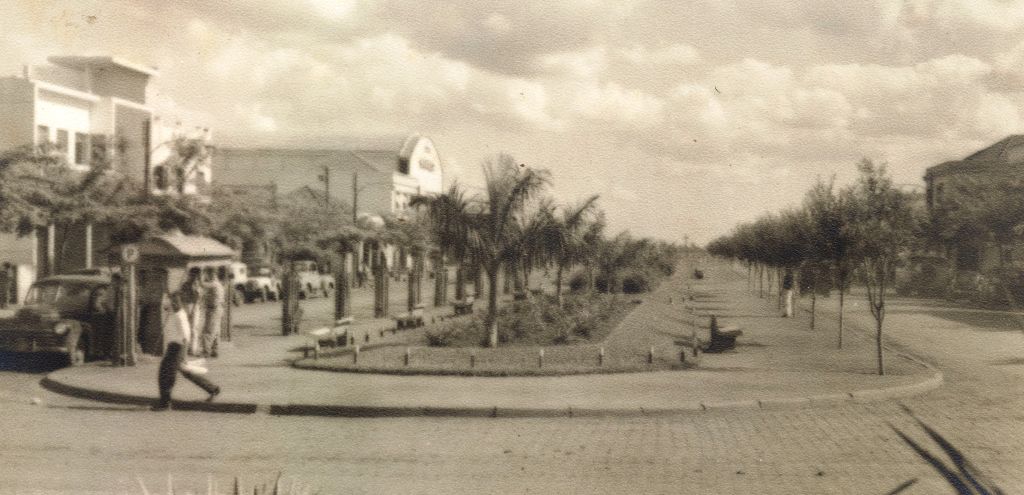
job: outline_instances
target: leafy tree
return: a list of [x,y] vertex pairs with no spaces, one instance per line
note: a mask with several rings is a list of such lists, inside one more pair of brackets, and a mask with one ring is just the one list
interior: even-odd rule
[[865,277],[870,308],[876,323],[876,349],[878,375],[884,375],[884,366],[882,346],[882,336],[885,313],[886,293],[893,281],[896,266],[912,241],[916,222],[909,196],[894,187],[884,164],[875,165],[872,161],[865,159],[858,164],[859,178],[851,192],[855,205],[854,237],[861,261],[861,268]]
[[856,249],[857,245],[854,228],[855,214],[855,198],[847,191],[835,193],[833,179],[826,182],[819,180],[805,196],[804,207],[808,215],[811,228],[809,238],[811,244],[810,259],[817,267],[828,267],[834,280],[835,287],[839,290],[838,347],[842,347],[845,316],[845,296],[849,289],[858,258]]

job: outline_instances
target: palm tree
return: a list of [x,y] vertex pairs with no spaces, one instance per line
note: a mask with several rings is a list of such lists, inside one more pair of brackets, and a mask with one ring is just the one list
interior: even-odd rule
[[534,268],[546,266],[551,258],[551,252],[545,238],[555,222],[554,217],[555,208],[550,198],[541,198],[531,213],[523,212],[515,216],[510,237],[510,246],[506,263],[513,268],[512,272],[517,278],[522,275],[522,284],[519,288],[528,291],[530,276]]
[[463,187],[456,181],[451,184],[445,193],[435,196],[417,195],[410,200],[411,207],[425,206],[426,217],[433,240],[439,251],[437,261],[438,287],[435,291],[435,305],[444,305],[447,300],[447,275],[446,261],[449,257],[461,265],[467,258],[470,215],[470,202]]
[[606,219],[603,211],[599,211],[594,219],[588,223],[582,230],[579,256],[581,261],[586,265],[587,281],[588,293],[592,294],[595,290],[595,270],[601,245],[604,240],[604,231],[606,227]]
[[514,246],[516,215],[522,211],[524,204],[542,190],[549,182],[548,172],[518,165],[510,155],[502,154],[495,159],[484,164],[487,196],[481,212],[472,216],[470,235],[475,257],[484,269],[488,279],[488,306],[486,320],[488,331],[488,345],[495,348],[498,343],[497,310],[498,276],[506,260],[510,259]]
[[560,308],[563,304],[562,291],[562,284],[564,271],[584,258],[584,236],[588,218],[595,209],[598,195],[594,195],[576,205],[563,207],[560,211],[561,215],[552,215],[551,220],[546,225],[540,237],[547,251],[556,264],[556,299]]

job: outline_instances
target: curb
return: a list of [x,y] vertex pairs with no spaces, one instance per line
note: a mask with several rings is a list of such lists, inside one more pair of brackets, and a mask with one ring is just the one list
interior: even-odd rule
[[[176,410],[244,414],[260,413],[278,416],[304,416],[366,418],[448,417],[453,418],[576,418],[599,417],[648,417],[671,416],[717,411],[742,410],[769,410],[790,409],[820,405],[834,405],[851,402],[868,402],[920,394],[940,387],[944,381],[942,373],[937,371],[930,377],[917,383],[877,389],[869,389],[804,397],[731,400],[716,400],[687,402],[671,408],[580,408],[569,406],[547,408],[491,407],[469,406],[463,407],[407,406],[366,406],[318,404],[264,404],[229,402],[173,401],[172,408]],[[62,383],[47,376],[39,383],[46,389],[59,394],[102,402],[143,406],[153,405],[156,398],[90,389]]]

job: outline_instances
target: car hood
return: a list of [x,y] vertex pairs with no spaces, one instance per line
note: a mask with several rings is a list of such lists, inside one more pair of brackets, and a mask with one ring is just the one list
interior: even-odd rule
[[25,323],[38,323],[55,322],[61,319],[63,315],[59,311],[55,306],[44,304],[34,304],[25,306],[19,309],[15,314],[13,319]]

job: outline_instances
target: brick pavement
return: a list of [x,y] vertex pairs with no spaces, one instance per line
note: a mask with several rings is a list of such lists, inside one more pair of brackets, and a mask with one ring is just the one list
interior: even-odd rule
[[[764,493],[772,494],[885,493],[911,478],[920,478],[905,494],[937,494],[953,492],[889,430],[890,421],[918,440],[926,440],[892,400],[770,411],[720,411],[671,417],[558,419],[471,419],[421,418],[349,420],[179,413],[164,415],[56,409],[42,415],[28,405],[8,405],[0,423],[10,433],[0,440],[6,468],[0,471],[0,492],[21,489],[21,493],[109,493],[111,486],[132,494],[136,473],[151,487],[163,486],[168,472],[201,488],[210,472],[224,487],[234,474],[267,479],[280,470],[328,493]],[[886,338],[929,359],[946,372],[946,386],[926,394],[900,400],[964,451],[1008,493],[1024,492],[1024,428],[1020,331],[1014,327],[976,328],[934,315],[921,315],[894,303]],[[851,333],[872,328],[868,312],[853,305],[849,321]],[[113,431],[111,416],[121,413],[140,425],[140,433]],[[175,435],[173,449],[138,443],[139,436]],[[34,414],[35,428],[26,430],[13,423],[23,410]],[[823,317],[821,332],[834,336],[831,318]],[[65,480],[86,478],[89,491]],[[65,473],[73,478],[54,477],[52,473]]]

